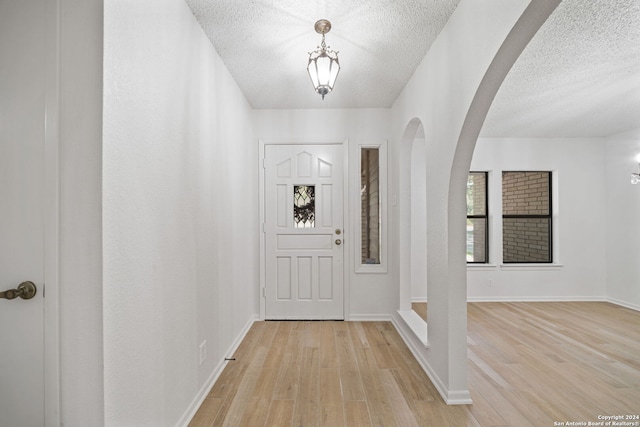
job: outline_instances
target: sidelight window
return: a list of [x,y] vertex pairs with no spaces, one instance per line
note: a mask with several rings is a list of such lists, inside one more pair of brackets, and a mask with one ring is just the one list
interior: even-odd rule
[[381,239],[380,226],[381,208],[380,199],[379,148],[362,148],[361,155],[361,186],[360,190],[361,200],[361,260],[362,264],[380,264],[380,257]]
[[387,160],[386,141],[379,144],[371,145],[359,145],[359,154],[357,162],[359,174],[354,177],[352,190],[354,195],[359,193],[359,198],[354,198],[353,211],[360,213],[359,223],[354,227],[354,242],[353,251],[356,262],[356,273],[387,273],[387,236],[386,232],[387,220],[387,176],[386,172]]

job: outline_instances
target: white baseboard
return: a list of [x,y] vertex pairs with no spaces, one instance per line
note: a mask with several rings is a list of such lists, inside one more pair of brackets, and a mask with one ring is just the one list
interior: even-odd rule
[[607,301],[613,304],[614,304],[627,308],[637,311],[640,311],[640,305],[636,304],[634,304],[624,301],[613,298],[607,298]]
[[640,305],[617,299],[603,296],[601,297],[596,296],[590,297],[581,296],[579,297],[560,297],[556,296],[540,297],[533,297],[529,296],[525,297],[510,297],[468,297],[467,302],[607,302],[637,311],[640,311]]
[[[176,426],[187,427],[204,401],[206,397],[221,374],[227,364],[227,360],[222,360],[215,368],[196,395]],[[247,334],[254,322],[260,319],[255,314],[249,320],[242,330],[233,342],[225,354],[225,357],[231,357]]]
[[392,323],[409,349],[431,381],[447,405],[453,405],[472,404],[472,399],[468,390],[449,390],[432,368],[427,359],[425,353],[428,349],[424,347],[418,338],[412,335],[413,333],[404,322],[400,314],[392,316]]
[[359,321],[363,322],[372,321],[392,321],[392,316],[388,314],[351,314],[347,320],[350,321]]
[[[622,302],[619,303],[610,298],[602,296],[531,296],[467,296],[467,302],[566,302],[589,301],[599,302],[607,301],[621,305],[629,304]],[[411,303],[428,303],[427,298],[415,297],[411,299]],[[635,306],[632,305],[627,308],[632,308]],[[636,305],[635,307],[640,307]]]
[[473,403],[470,394],[469,390],[449,390],[447,399],[446,400],[447,405],[469,405]]
[[466,302],[596,302],[609,301],[605,296],[598,297],[594,296],[593,297],[577,296],[496,296],[479,296],[477,297],[469,296]]

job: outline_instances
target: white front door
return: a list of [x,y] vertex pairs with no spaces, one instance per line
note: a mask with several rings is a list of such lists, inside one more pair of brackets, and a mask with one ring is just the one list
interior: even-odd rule
[[266,319],[344,319],[343,259],[344,255],[343,212],[344,146],[336,144],[321,145],[265,145],[265,260],[266,264],[265,315]]
[[44,195],[45,152],[44,148],[45,126],[45,51],[46,5],[45,0],[0,1],[0,291],[15,289],[24,281],[35,282],[38,291],[32,299],[5,299],[14,295],[5,292],[0,300],[0,426],[36,427],[44,425],[44,304],[42,288],[44,273]]

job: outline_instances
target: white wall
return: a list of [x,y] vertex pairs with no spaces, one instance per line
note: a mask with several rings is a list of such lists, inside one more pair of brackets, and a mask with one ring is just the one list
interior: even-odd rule
[[636,157],[640,152],[640,128],[636,130],[609,137],[606,141],[606,213],[607,235],[606,245],[607,253],[607,295],[610,300],[619,304],[640,310],[640,185],[631,185],[630,180],[631,172],[639,173]]
[[[257,312],[258,260],[257,148],[252,140],[251,109],[183,0],[105,1],[104,149],[103,192],[104,232],[104,336],[105,424],[111,426],[172,426],[185,421],[235,341]],[[207,358],[200,366],[198,346],[207,340]]]
[[[358,149],[360,144],[377,144],[388,140],[389,124],[389,109],[301,109],[299,110],[254,110],[254,131],[256,138],[265,142],[315,142],[348,140],[349,148],[349,188],[360,188],[360,170]],[[345,253],[349,284],[349,293],[345,297],[349,300],[348,313],[352,319],[364,319],[387,318],[397,305],[398,298],[397,289],[391,281],[389,273],[355,273],[353,244],[358,244],[354,239],[353,227],[358,226],[359,212],[350,212],[351,220],[345,220]],[[389,250],[388,255],[392,260],[395,254]],[[355,197],[359,200],[359,194],[350,194]],[[318,103],[322,102],[318,96]]]
[[[605,197],[604,140],[596,138],[552,139],[532,139],[516,138],[492,139],[480,138],[476,146],[470,170],[489,172],[489,201],[490,253],[489,266],[468,266],[468,297],[469,301],[488,300],[601,300],[606,299],[606,242],[607,224],[605,216]],[[553,238],[554,266],[530,266],[516,267],[502,264],[501,175],[502,171],[537,170],[553,171]]]

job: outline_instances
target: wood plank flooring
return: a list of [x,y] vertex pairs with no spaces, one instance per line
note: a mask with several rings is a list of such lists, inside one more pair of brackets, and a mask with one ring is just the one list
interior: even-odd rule
[[[569,421],[597,422],[599,415],[640,415],[640,313],[609,303],[468,303],[468,338],[469,384],[474,405],[447,407],[390,322],[256,322],[215,384],[189,426],[210,426],[400,426],[552,426]],[[418,307],[416,312],[426,314],[426,307]]]

